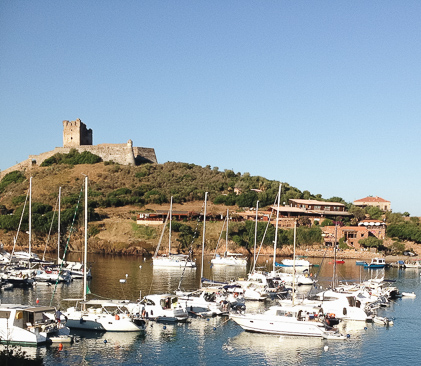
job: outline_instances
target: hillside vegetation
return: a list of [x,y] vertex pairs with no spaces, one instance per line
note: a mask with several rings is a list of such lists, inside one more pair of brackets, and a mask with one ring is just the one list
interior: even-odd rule
[[[169,199],[173,196],[174,210],[202,212],[205,192],[209,192],[207,211],[209,215],[225,214],[227,208],[232,212],[253,208],[259,199],[259,209],[263,210],[274,203],[279,187],[279,182],[246,173],[236,173],[231,170],[220,171],[217,167],[203,167],[192,164],[171,162],[163,164],[146,164],[139,166],[124,166],[111,163],[96,162],[95,157],[89,157],[90,164],[82,164],[85,158],[74,155],[54,157],[47,167],[34,167],[30,173],[12,172],[3,177],[0,183],[0,240],[6,247],[10,247],[20,225],[17,243],[22,247],[27,246],[29,177],[32,176],[32,232],[34,247],[42,251],[49,237],[48,250],[56,250],[52,238],[57,232],[57,202],[59,187],[62,187],[61,208],[61,219],[62,247],[69,243],[69,250],[80,251],[83,238],[83,189],[84,175],[89,176],[89,247],[91,251],[109,253],[124,253],[153,254],[163,227],[147,227],[137,225],[135,220],[137,213],[169,208]],[[176,250],[183,251],[201,246],[202,222],[184,222],[173,225],[173,246]],[[254,243],[254,222],[232,222],[229,232],[230,244],[249,252]],[[321,243],[321,228],[303,225],[298,232],[298,245]],[[314,195],[283,183],[280,201],[288,204],[290,198],[299,198],[324,200],[319,194]],[[210,221],[207,226],[206,245],[209,252],[215,250],[222,228],[222,222]],[[292,241],[292,231],[280,230],[278,240],[280,245],[290,245]],[[274,238],[274,228],[269,226],[264,242],[270,249]],[[266,228],[266,223],[258,223],[258,244]],[[331,197],[330,201],[344,202],[340,197]]]

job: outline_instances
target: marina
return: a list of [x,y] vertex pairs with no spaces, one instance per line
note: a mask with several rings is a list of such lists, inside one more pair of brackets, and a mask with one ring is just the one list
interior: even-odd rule
[[[130,364],[198,364],[215,365],[223,361],[233,365],[254,364],[309,364],[313,365],[369,363],[377,366],[397,357],[402,362],[415,362],[419,356],[420,340],[410,335],[416,333],[421,325],[421,320],[410,314],[418,314],[421,309],[418,300],[419,296],[420,276],[418,271],[393,268],[361,271],[361,267],[355,265],[355,260],[346,260],[338,270],[338,280],[351,285],[359,281],[384,277],[389,280],[403,293],[410,295],[395,299],[386,307],[381,307],[377,310],[378,318],[374,322],[344,321],[338,325],[339,332],[350,337],[344,340],[327,340],[320,337],[294,337],[246,332],[227,316],[211,316],[195,317],[190,315],[186,322],[168,322],[164,323],[149,321],[144,332],[100,332],[71,329],[74,343],[63,342],[61,351],[58,342],[43,346],[24,348],[29,354],[42,356],[46,365],[63,365],[88,363],[92,365]],[[160,293],[174,294],[178,287],[183,269],[173,268],[154,268],[151,258],[145,260],[141,257],[121,257],[97,255],[90,255],[92,279],[88,282],[91,293],[88,298],[119,298],[137,301],[140,292],[143,296]],[[35,306],[38,300],[40,306],[48,306],[54,293],[53,306],[65,310],[74,304],[62,300],[79,296],[83,288],[83,280],[74,280],[70,283],[59,283],[56,287],[36,282],[32,287],[1,291],[1,303],[22,303]],[[247,277],[249,267],[211,267],[210,257],[204,257],[203,276],[214,281],[226,282],[241,277]],[[316,286],[298,286],[297,298],[303,297],[312,287],[317,289],[329,287],[332,275],[332,266],[324,264],[312,267],[314,277],[319,271]],[[181,287],[185,291],[194,291],[200,287],[200,273],[202,269],[199,264],[199,269],[185,269]],[[262,312],[277,304],[276,300],[268,299],[264,301],[246,301],[246,313]],[[262,270],[271,270],[271,259],[261,258],[256,266]],[[311,262],[321,264],[321,258],[312,258]],[[403,349],[405,344],[411,344],[410,348]],[[195,259],[200,264],[200,258]]]

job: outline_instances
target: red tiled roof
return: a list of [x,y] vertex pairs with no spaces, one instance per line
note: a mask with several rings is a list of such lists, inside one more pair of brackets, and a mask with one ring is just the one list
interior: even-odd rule
[[370,196],[365,198],[356,200],[353,202],[391,202],[377,196],[375,197]]

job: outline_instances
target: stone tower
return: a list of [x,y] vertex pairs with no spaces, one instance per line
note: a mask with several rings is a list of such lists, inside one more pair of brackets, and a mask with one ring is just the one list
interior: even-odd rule
[[63,147],[77,147],[83,145],[93,145],[93,134],[92,129],[87,129],[85,124],[79,119],[76,119],[76,121],[71,121],[63,120]]

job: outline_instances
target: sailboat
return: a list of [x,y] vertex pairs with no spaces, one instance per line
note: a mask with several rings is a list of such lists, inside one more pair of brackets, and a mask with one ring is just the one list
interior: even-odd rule
[[[188,255],[180,254],[171,254],[171,233],[172,211],[172,207],[173,197],[171,197],[170,205],[170,209],[162,231],[160,239],[154,255],[152,259],[154,267],[170,267],[174,268],[175,267],[182,268],[186,267],[195,268],[196,266],[196,262],[190,259]],[[168,255],[158,256],[158,251],[160,247],[164,233],[167,221],[169,221],[169,244]]]
[[179,300],[187,309],[191,313],[197,315],[218,315],[227,314],[229,311],[229,306],[227,301],[217,299],[217,295],[220,290],[213,288],[202,287],[204,271],[204,255],[206,231],[206,220],[207,200],[208,192],[205,192],[204,215],[203,225],[202,244],[201,274],[200,289],[190,292],[184,292],[180,290],[176,291],[176,295],[178,296]]
[[139,317],[131,315],[128,307],[130,300],[112,300],[108,299],[92,300],[87,300],[87,295],[88,291],[87,284],[87,230],[88,184],[88,178],[86,175],[85,180],[85,231],[84,258],[83,299],[66,299],[66,301],[77,300],[76,306],[68,308],[63,314],[66,319],[66,326],[72,329],[76,329],[100,331],[138,332],[145,330],[146,322]]
[[219,254],[215,254],[215,257],[211,260],[211,264],[213,265],[236,266],[246,266],[247,264],[247,259],[244,258],[241,254],[228,252],[228,235],[229,215],[229,211],[227,208],[226,225],[226,238],[225,243],[226,245],[224,255],[222,258]]

